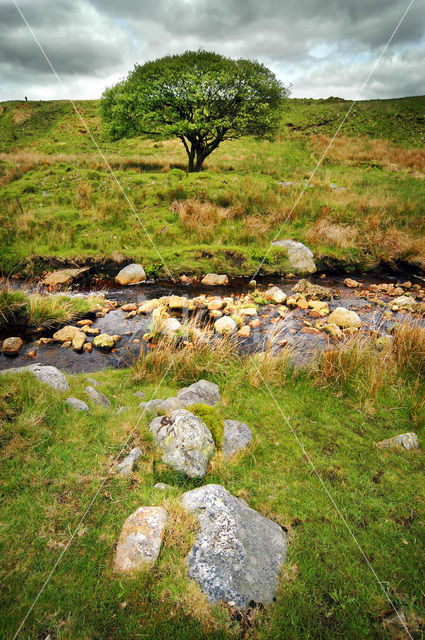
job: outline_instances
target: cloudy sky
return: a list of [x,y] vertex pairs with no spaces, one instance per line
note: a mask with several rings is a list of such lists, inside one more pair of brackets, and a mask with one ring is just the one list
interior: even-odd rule
[[[292,84],[293,97],[320,97],[337,96],[354,98],[407,7],[410,0],[247,0],[16,0],[63,82],[61,86],[48,66],[12,0],[0,0],[0,100],[19,99],[26,95],[30,99],[77,98],[98,98],[105,88],[124,76],[135,64],[166,55],[200,47],[230,56],[255,58],[268,65],[285,84]],[[425,0],[415,0],[393,40],[360,97],[365,98],[384,98],[425,94]]]

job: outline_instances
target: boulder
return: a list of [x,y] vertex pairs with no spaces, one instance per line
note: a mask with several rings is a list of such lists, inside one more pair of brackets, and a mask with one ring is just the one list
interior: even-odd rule
[[166,318],[161,322],[160,329],[160,333],[165,336],[170,338],[174,337],[176,333],[181,329],[182,325],[180,321],[176,318]]
[[75,326],[67,325],[59,330],[53,334],[53,339],[59,342],[65,342],[72,341],[76,332],[80,332],[79,328]]
[[403,448],[409,450],[418,448],[418,439],[416,434],[412,432],[401,434],[375,443],[375,446],[380,449],[392,449]]
[[337,325],[341,328],[348,328],[352,327],[357,328],[361,326],[362,324],[361,318],[359,316],[355,311],[349,310],[343,307],[338,307],[328,316],[328,322],[333,323]]
[[2,352],[6,355],[15,356],[13,355],[18,355],[23,345],[23,340],[19,337],[9,337],[4,340],[2,346]]
[[39,364],[33,364],[27,366],[7,369],[0,371],[0,374],[15,374],[27,371],[27,372],[31,373],[40,381],[59,391],[65,391],[69,390],[69,385],[63,373],[53,366],[43,366]]
[[110,405],[110,401],[101,392],[97,391],[94,387],[90,386],[85,387],[85,392],[89,395],[91,400],[96,404],[107,407],[111,406]]
[[142,452],[139,447],[135,447],[137,448],[133,448],[123,461],[121,463],[117,464],[117,468],[118,472],[122,475],[128,475],[132,472],[136,462],[142,454]]
[[210,273],[206,275],[205,275],[203,279],[202,278],[201,283],[205,285],[214,286],[227,285],[228,283],[228,276],[226,275],[219,275],[214,273]]
[[88,411],[89,409],[88,405],[83,401],[73,397],[69,397],[66,401],[66,404],[72,408],[76,410],[83,411]]
[[120,270],[115,279],[118,284],[123,285],[135,284],[146,281],[146,274],[143,268],[140,264],[133,263]]
[[228,316],[224,316],[216,320],[214,324],[215,331],[220,334],[225,335],[229,335],[233,333],[237,330],[237,324],[232,318]]
[[402,295],[401,296],[394,298],[388,305],[392,306],[396,305],[398,308],[403,309],[411,309],[415,306],[416,302],[414,298],[410,296]]
[[292,289],[292,292],[302,294],[307,300],[314,299],[320,301],[327,300],[331,300],[333,296],[332,294],[332,290],[326,287],[312,283],[306,279],[301,279],[296,283]]
[[290,239],[286,239],[272,242],[274,246],[285,248],[287,251],[289,266],[296,272],[300,274],[308,274],[315,273],[317,270],[314,260],[314,256],[310,249],[303,244]]
[[164,534],[164,530],[168,517],[167,511],[162,507],[144,507],[139,508],[126,519],[121,530],[115,554],[114,563],[114,570],[119,573],[131,573],[150,568],[155,562],[159,554]]
[[160,483],[156,483],[153,488],[159,490],[164,491],[169,490],[173,488],[171,485],[165,483],[159,482]]
[[252,439],[252,434],[249,428],[246,424],[233,420],[228,420],[224,420],[224,429],[222,447],[223,454],[225,458],[229,458],[235,454],[238,451],[248,446]]
[[182,406],[187,406],[200,403],[205,404],[209,406],[213,406],[219,403],[221,399],[218,385],[203,379],[202,379],[197,382],[180,390],[177,394],[177,398]]
[[196,541],[188,556],[189,576],[197,581],[211,603],[223,601],[239,609],[244,609],[252,603],[267,605],[273,602],[278,584],[278,576],[286,557],[287,548],[285,534],[279,525],[266,518],[232,495],[220,485],[211,484],[186,492],[182,497],[182,504],[187,511],[196,515],[200,526]]
[[85,333],[81,331],[77,331],[74,335],[71,346],[73,350],[77,351],[81,351],[86,340],[86,335]]
[[360,286],[360,284],[359,282],[355,280],[350,278],[346,278],[343,282],[344,285],[349,288],[356,288]]
[[184,309],[188,307],[188,299],[184,297],[175,295],[172,295],[168,297],[167,305],[170,310],[174,310],[178,311]]
[[111,349],[115,346],[116,342],[115,337],[103,332],[102,334],[95,336],[92,343],[95,348],[107,350]]
[[142,303],[138,308],[137,312],[140,314],[146,314],[150,313],[156,308],[160,305],[160,304],[159,300],[155,298],[156,299],[147,300]]
[[192,478],[203,478],[206,474],[208,464],[214,453],[214,443],[211,433],[201,419],[183,408],[171,412],[170,416],[156,417],[151,423],[149,428],[154,438],[155,443],[163,452],[162,461],[175,470],[179,471]]
[[264,293],[264,296],[266,299],[278,304],[280,304],[284,303],[286,299],[286,295],[279,287],[273,286]]
[[42,284],[49,286],[57,286],[61,285],[66,286],[71,284],[75,279],[79,278],[83,273],[88,271],[88,267],[83,268],[73,268],[58,270],[52,272],[46,275],[42,281]]

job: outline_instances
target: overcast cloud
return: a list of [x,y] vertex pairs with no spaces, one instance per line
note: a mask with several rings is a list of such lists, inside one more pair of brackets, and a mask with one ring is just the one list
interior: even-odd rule
[[[59,84],[18,12],[12,0],[0,0],[0,100],[14,99],[97,98],[105,88],[124,76],[135,64],[168,54],[201,47],[233,57],[248,57],[257,59],[268,65],[285,84],[291,83],[293,97],[317,97],[340,96],[348,99],[357,97],[357,93],[408,5],[408,0],[268,0],[170,0],[16,0],[65,85]],[[360,98],[383,98],[425,94],[425,8],[423,0],[415,1]]]

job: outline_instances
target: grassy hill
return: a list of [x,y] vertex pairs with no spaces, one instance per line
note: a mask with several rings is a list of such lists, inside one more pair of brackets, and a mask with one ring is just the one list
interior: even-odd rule
[[[186,156],[179,141],[153,141],[143,137],[115,142],[106,139],[101,130],[97,101],[77,101],[77,106],[132,202],[145,226],[173,273],[197,273],[207,270],[221,270],[236,276],[253,272],[290,211],[309,176],[351,103],[335,98],[325,100],[291,99],[288,103],[280,134],[272,141],[245,138],[224,144],[208,159],[203,173],[186,175]],[[0,103],[0,176],[2,269],[6,272],[39,270],[51,260],[85,263],[88,257],[100,259],[116,251],[143,262],[151,274],[164,275],[162,264],[99,155],[71,104],[65,101],[13,102]],[[349,270],[372,269],[380,265],[408,264],[414,269],[425,265],[424,167],[425,103],[424,97],[357,102],[321,167],[284,228],[281,238],[290,237],[307,243],[314,251],[322,268],[335,265]],[[285,254],[273,249],[262,268],[267,272],[286,270]]]

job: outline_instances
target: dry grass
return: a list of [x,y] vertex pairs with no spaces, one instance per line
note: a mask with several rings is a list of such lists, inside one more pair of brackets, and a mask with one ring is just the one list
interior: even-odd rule
[[[336,138],[328,152],[328,156],[333,160],[348,164],[362,164],[374,162],[389,170],[396,171],[403,169],[418,171],[425,169],[425,149],[406,149],[402,147],[391,145],[389,141],[382,139],[353,138],[341,136]],[[315,150],[321,152],[326,148],[330,141],[330,137],[322,135],[316,136],[312,139],[312,144]]]
[[328,244],[341,248],[347,248],[354,245],[356,241],[358,230],[353,226],[346,224],[339,224],[325,218],[323,219],[319,219],[307,233],[307,240],[317,245],[321,243]]
[[185,227],[202,235],[209,233],[215,229],[221,222],[229,217],[229,210],[215,205],[210,202],[203,202],[198,199],[188,199],[182,201],[174,200],[170,206],[171,211],[177,214],[180,220]]
[[76,188],[76,197],[78,206],[82,209],[88,209],[91,205],[92,198],[93,192],[92,187],[90,183],[84,181],[80,181]]
[[425,266],[425,236],[412,237],[403,231],[392,226],[386,228],[382,219],[378,216],[369,216],[365,221],[365,228],[367,228],[367,234],[364,234],[363,239],[360,243],[361,248],[373,255],[376,261],[380,262],[395,263],[399,261],[407,260],[415,263],[421,267]]

